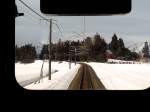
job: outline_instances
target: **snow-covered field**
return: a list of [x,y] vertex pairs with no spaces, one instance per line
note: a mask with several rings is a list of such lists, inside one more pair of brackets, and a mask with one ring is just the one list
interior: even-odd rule
[[[42,61],[38,60],[31,64],[26,64],[16,63],[15,66],[15,74],[17,82],[22,86],[27,89],[34,90],[66,90],[78,71],[80,67],[79,63],[75,66],[74,62],[73,64],[72,62],[71,69],[69,69],[69,65],[68,62],[64,62],[60,63],[56,62],[52,62],[52,75],[51,80],[48,80],[48,76],[47,78],[46,76],[48,72],[48,61],[44,63],[43,74],[45,76],[41,82],[39,83],[32,83],[39,79],[42,63]],[[94,69],[97,75],[104,85],[108,90],[142,90],[150,87],[150,64],[113,64],[101,63],[89,62],[91,63],[86,63],[88,64]],[[54,71],[57,70],[57,72]]]
[[87,63],[92,66],[92,67],[95,71],[97,75],[100,79],[104,85],[108,90],[141,90],[146,89],[150,87],[150,64],[110,64],[98,63],[90,62],[92,63]]
[[67,89],[74,78],[76,74],[77,73],[79,68],[80,68],[80,65],[78,64],[75,66],[74,66],[70,69],[67,68],[65,69],[63,65],[62,67],[63,69],[60,71],[53,74],[51,80],[47,80],[49,79],[47,77],[42,80],[41,83],[34,84],[34,83],[31,84],[27,86],[25,86],[26,89],[35,90],[67,90]]
[[[15,63],[15,75],[16,79],[19,84],[19,85],[23,86],[23,87],[28,85],[37,80],[40,78],[40,74],[42,65],[43,62],[40,60],[35,61],[34,63],[28,64]],[[66,76],[65,76],[68,71],[68,73],[74,70],[74,72],[78,70],[76,69],[79,68],[79,65],[75,66],[73,62],[71,66],[72,68],[70,71],[68,62],[64,62],[60,63],[56,62],[52,62],[52,71],[51,69],[52,76],[52,80],[55,79],[55,82],[58,78],[60,81],[60,79],[62,80],[68,77]],[[48,61],[47,61],[45,62],[44,63],[43,71],[43,75],[45,78],[43,79],[43,83],[45,79],[47,79],[49,78],[45,76],[48,74]],[[73,76],[72,74],[69,76]],[[32,88],[34,89],[33,85]],[[42,87],[38,87],[41,88],[42,90]],[[58,70],[57,71],[57,72],[54,71]],[[34,88],[37,89],[37,87]],[[30,89],[29,86],[28,88]],[[52,83],[52,81],[50,82]]]

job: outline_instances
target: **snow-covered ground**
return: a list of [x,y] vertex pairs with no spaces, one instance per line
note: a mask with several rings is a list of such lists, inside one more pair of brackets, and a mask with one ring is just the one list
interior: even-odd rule
[[141,90],[146,89],[150,87],[150,64],[110,64],[98,63],[90,62],[92,63],[87,63],[92,66],[92,67],[95,71],[97,75],[100,79],[104,85],[108,90]]
[[[40,60],[35,61],[34,63],[28,64],[15,63],[15,75],[16,79],[19,84],[19,85],[23,86],[23,87],[28,85],[34,82],[40,78],[40,74],[42,65],[43,62]],[[52,79],[51,84],[52,82],[54,83],[53,79],[54,79],[56,83],[57,78],[58,80],[62,80],[68,77],[66,76],[65,76],[67,72],[69,73],[74,70],[74,72],[78,70],[76,69],[79,68],[79,65],[75,66],[73,62],[71,66],[72,68],[70,71],[68,62],[64,62],[60,63],[56,62],[52,62],[52,69],[51,71],[52,75]],[[43,75],[45,78],[43,79],[43,83],[44,81],[45,80],[49,78],[45,76],[48,74],[48,61],[47,61],[45,62],[44,63],[43,71]],[[35,84],[39,86],[34,87],[32,86],[31,90],[33,88],[37,89],[37,87],[41,88],[42,89],[42,87],[41,87],[37,84]],[[73,76],[73,72],[72,74],[69,76]],[[29,90],[31,86],[28,86]],[[56,71],[57,69],[57,73]],[[44,90],[44,87],[43,88]],[[63,87],[62,88],[63,90]]]
[[79,68],[80,68],[80,65],[78,64],[75,66],[74,66],[70,69],[67,68],[66,70],[63,65],[62,67],[63,68],[61,71],[57,72],[52,75],[51,80],[47,80],[49,79],[47,77],[40,81],[42,82],[40,83],[35,84],[33,83],[29,85],[24,87],[24,88],[32,90],[67,90],[67,89],[74,78],[76,74],[77,73]]
[[[38,60],[33,63],[29,64],[25,64],[17,63],[15,65],[15,74],[17,82],[22,86],[27,89],[34,90],[66,90],[78,71],[80,67],[79,63],[75,66],[73,62],[70,70],[68,62],[64,62],[60,63],[56,62],[52,62],[52,75],[51,80],[48,80],[48,76],[47,78],[46,75],[48,72],[48,61],[44,63],[43,75],[45,76],[41,82],[39,83],[32,83],[39,79],[42,63],[42,61]],[[91,62],[86,64],[89,64],[94,69],[97,75],[104,85],[108,90],[142,90],[150,87],[150,64],[113,64],[101,63],[100,63]],[[53,71],[57,70],[57,72]]]

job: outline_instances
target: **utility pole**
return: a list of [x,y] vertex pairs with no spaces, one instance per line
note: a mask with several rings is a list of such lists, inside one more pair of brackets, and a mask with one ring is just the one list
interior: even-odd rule
[[[51,80],[51,44],[52,30],[52,25],[53,23],[52,22],[54,19],[48,19],[41,15],[29,6],[24,2],[21,0],[19,0],[22,4],[30,10],[37,15],[43,19],[41,20],[45,20],[49,22],[50,22],[50,26],[49,39],[49,78],[47,79]],[[15,17],[22,16],[25,14],[23,13],[18,13],[17,7],[15,3]],[[56,25],[58,28],[57,24]],[[55,21],[56,21],[57,20],[55,20]]]
[[72,50],[71,48],[69,51],[69,56],[70,58],[70,54],[74,56],[74,60],[75,66],[77,61],[76,60],[77,56],[80,51],[74,46]]
[[50,19],[50,26],[49,39],[49,80],[51,80],[51,43],[52,31],[52,19]]
[[57,61],[57,53],[58,55],[57,49],[57,45],[56,43],[55,50],[56,50],[55,57],[55,61]]
[[[50,23],[49,30],[49,66],[48,79],[51,80],[51,45],[52,41],[51,43],[52,37],[52,27],[53,21],[54,19],[43,19],[41,20],[45,20],[49,22]],[[57,20],[55,20],[55,21],[56,21]]]
[[86,26],[85,15],[84,17],[83,20],[84,18],[83,23],[84,21],[83,28],[83,34],[86,39]]
[[[69,49],[69,69],[71,69],[71,53]],[[70,48],[69,48],[70,49]]]
[[84,17],[84,36],[85,34],[86,29],[85,28],[86,28],[85,23],[85,15]]
[[71,54],[69,52],[69,69],[71,69]]
[[69,40],[69,55],[68,60],[69,58],[68,62],[69,60],[69,69],[71,69],[71,53],[70,52],[71,42]]
[[76,53],[76,46],[75,49],[75,66],[76,64],[76,58],[77,54]]

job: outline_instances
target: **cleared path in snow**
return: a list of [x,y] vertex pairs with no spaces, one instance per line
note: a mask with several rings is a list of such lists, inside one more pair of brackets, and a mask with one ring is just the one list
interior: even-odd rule
[[81,66],[79,70],[78,71],[78,72],[75,77],[71,83],[68,88],[70,90],[105,90],[105,88],[101,81],[100,80],[97,76],[95,72],[89,65],[81,63]]

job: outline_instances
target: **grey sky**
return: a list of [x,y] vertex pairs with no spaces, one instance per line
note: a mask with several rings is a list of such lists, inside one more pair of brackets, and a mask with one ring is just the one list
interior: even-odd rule
[[[124,39],[125,43],[129,45],[132,43],[138,43],[146,41],[150,41],[150,8],[149,3],[150,5],[150,0],[132,0],[132,10],[129,14],[125,15],[109,16],[87,16],[85,17],[86,25],[86,31],[87,35],[92,36],[97,32],[108,42],[110,41],[113,34],[116,33],[119,37]],[[16,3],[18,7],[19,12],[24,12],[25,16],[16,18],[15,25],[15,40],[16,44],[20,44],[31,43],[35,44],[36,43],[43,43],[47,41],[48,41],[49,25],[49,24],[44,21],[40,21],[40,17],[39,17],[33,13],[23,5],[17,0],[16,1]],[[64,37],[60,38],[63,40],[69,39],[70,40],[83,39],[81,38],[73,37],[73,32],[83,33],[83,16],[47,16],[41,13],[40,10],[40,0],[22,0],[25,2],[34,9],[42,15],[47,18],[54,18],[58,20],[58,24],[61,24],[61,27]],[[61,35],[60,34],[57,28],[53,24],[53,42],[56,42]]]

